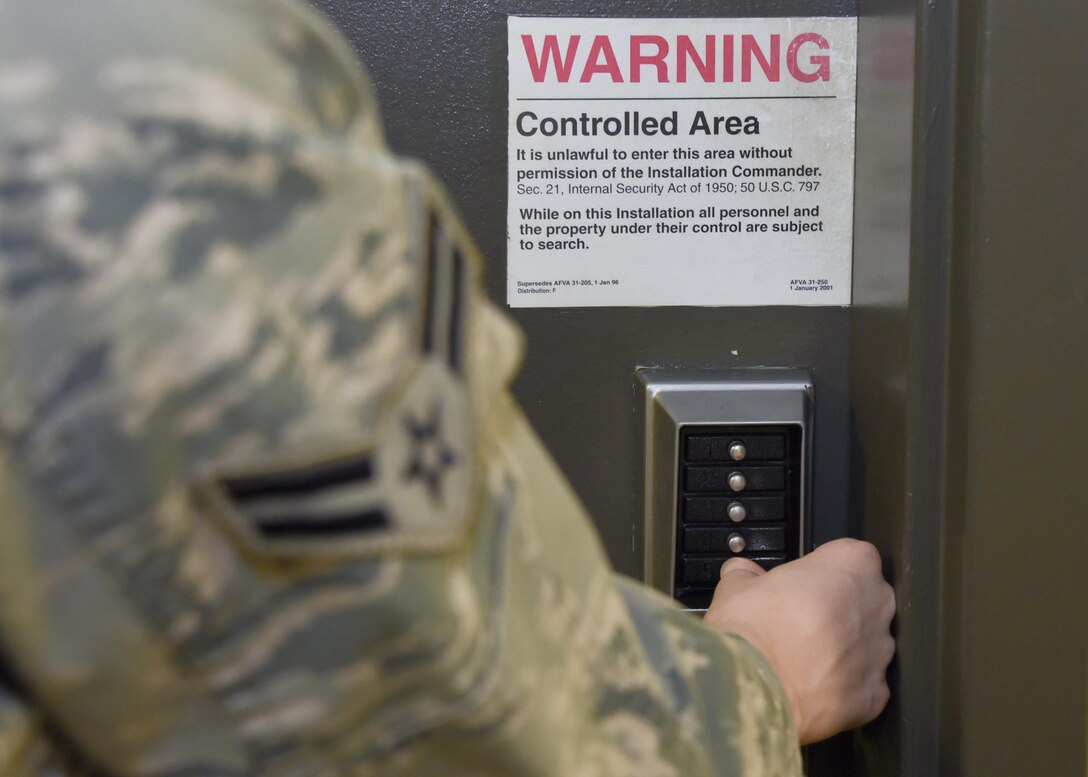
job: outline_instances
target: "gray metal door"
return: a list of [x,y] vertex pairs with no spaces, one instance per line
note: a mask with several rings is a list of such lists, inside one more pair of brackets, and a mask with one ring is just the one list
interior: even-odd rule
[[[993,579],[997,566],[958,565],[977,546],[989,547],[994,537],[972,523],[968,495],[988,478],[948,453],[977,454],[994,441],[977,430],[1003,422],[972,405],[978,380],[1004,387],[1000,353],[970,350],[987,340],[986,318],[1014,289],[1021,247],[1014,238],[985,253],[975,214],[997,223],[1014,205],[986,198],[1000,179],[981,179],[978,164],[1013,165],[1021,150],[984,144],[988,120],[1018,123],[1009,103],[993,98],[998,85],[1042,114],[1056,108],[1067,124],[1057,138],[1085,137],[1082,49],[1073,44],[1085,28],[1083,2],[1044,18],[1010,0],[914,4],[897,0],[694,1],[683,5],[663,0],[500,0],[491,3],[315,1],[350,38],[376,83],[391,146],[398,152],[426,160],[445,181],[488,261],[487,286],[494,300],[503,302],[506,286],[507,16],[859,16],[853,303],[851,307],[517,309],[510,312],[528,336],[528,357],[514,391],[593,516],[616,569],[640,577],[645,539],[638,504],[644,474],[634,372],[641,367],[794,367],[808,369],[816,387],[811,539],[817,544],[847,534],[874,540],[884,553],[899,596],[899,654],[892,676],[893,702],[877,723],[810,753],[810,774],[981,774],[980,733],[1005,731],[960,679],[974,677],[964,640],[985,636],[962,625],[966,609],[997,614],[975,581]],[[1070,257],[1086,243],[1081,217],[1079,237],[1071,223],[1036,235],[1049,249],[1031,259],[1070,277],[1066,285],[1035,285],[1025,291],[1037,306],[1055,306],[1060,321],[1020,351],[1038,355],[1053,341],[1068,347],[1086,332],[1083,274],[1071,273]],[[1084,616],[1034,622],[1068,630],[1081,646],[1079,663],[1066,655],[1058,665],[1073,681],[1060,694],[1069,713],[1053,724],[1063,774],[1084,774]],[[1053,137],[1041,132],[1035,153],[1058,188],[1033,175],[1020,178],[1041,214],[1072,196],[1072,170],[1086,170],[1083,147],[1060,164],[1043,153]],[[1035,359],[1033,385],[1042,395],[1068,378],[1069,360]],[[1068,438],[1049,426],[1040,441],[1055,453],[1056,470],[1069,477],[1075,456]],[[1056,56],[1066,70],[1037,65],[1032,84],[1016,77],[1012,64],[1032,52],[1039,63]],[[972,296],[958,280],[1006,278],[992,298]],[[1072,95],[1055,91],[1060,72],[1078,73]],[[1085,495],[1064,492],[1080,510],[1079,539],[1084,540]],[[996,523],[1013,532],[1024,528],[1010,512]],[[1051,582],[1057,574],[1041,562],[1030,570]],[[1013,671],[1016,652],[992,665]],[[1084,413],[1068,415],[1083,439]],[[1085,589],[1084,572],[1061,583]],[[1072,374],[1084,386],[1084,358]],[[1037,475],[1043,465],[1033,459],[1022,465]],[[1051,52],[1049,35],[1069,44]],[[1046,746],[1029,751],[1038,763]],[[1029,735],[1047,740],[1038,724]],[[1017,700],[998,695],[1011,710]]]

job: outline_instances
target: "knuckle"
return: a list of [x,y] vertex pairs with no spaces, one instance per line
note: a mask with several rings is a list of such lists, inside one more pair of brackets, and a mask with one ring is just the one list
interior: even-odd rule
[[895,616],[897,609],[897,602],[895,590],[892,586],[885,583],[885,600],[882,612],[885,621],[890,622]]
[[834,544],[845,552],[856,552],[857,550],[864,542],[855,538],[849,537],[845,537],[836,540],[832,543]]
[[871,717],[875,718],[886,706],[890,699],[891,695],[889,686],[885,681],[881,681],[873,693],[871,712]]
[[883,660],[882,665],[886,667],[892,660],[896,653],[896,640],[889,634],[883,639],[881,653]]
[[880,554],[876,546],[869,542],[852,538],[843,538],[829,543],[828,547],[834,547],[841,555],[843,562],[853,568],[869,572],[880,569],[882,562]]
[[864,541],[857,541],[853,549],[859,562],[860,563],[870,568],[880,569],[882,562],[879,550],[871,543]]
[[811,555],[815,555],[833,557],[839,555],[846,555],[850,553],[850,548],[859,541],[849,537],[845,537],[832,540],[821,545],[816,548]]

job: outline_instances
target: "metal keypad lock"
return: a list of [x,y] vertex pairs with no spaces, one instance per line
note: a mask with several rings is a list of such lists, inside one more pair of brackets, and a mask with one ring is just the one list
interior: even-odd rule
[[805,551],[808,532],[811,445],[812,385],[808,374],[801,370],[764,368],[743,370],[640,370],[646,469],[644,497],[646,581],[692,609],[707,608],[723,563],[734,555],[748,558],[768,569],[798,557]]

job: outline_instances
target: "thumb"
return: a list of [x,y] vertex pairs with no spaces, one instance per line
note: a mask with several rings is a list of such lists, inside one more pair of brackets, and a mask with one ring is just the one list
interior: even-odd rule
[[742,557],[732,557],[721,566],[720,579],[713,594],[711,606],[713,608],[715,603],[723,602],[728,599],[733,592],[744,587],[744,583],[765,574],[765,570],[755,562]]
[[741,557],[734,557],[729,559],[721,566],[720,579],[715,589],[708,611],[707,616],[712,623],[720,619],[721,615],[728,609],[727,603],[731,601],[735,595],[739,594],[747,587],[747,583],[765,574],[766,570],[752,560]]
[[736,584],[755,577],[765,574],[766,570],[754,561],[741,557],[733,557],[726,561],[721,567],[719,587]]

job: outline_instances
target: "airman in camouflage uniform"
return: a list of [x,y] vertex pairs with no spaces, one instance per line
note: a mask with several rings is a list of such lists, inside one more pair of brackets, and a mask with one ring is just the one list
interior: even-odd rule
[[506,391],[519,358],[520,338],[480,292],[478,253],[439,188],[421,167],[386,151],[373,95],[346,47],[312,13],[271,0],[0,0],[0,649],[0,767],[4,774],[217,775],[541,775],[567,777],[799,774],[797,741],[784,692],[763,658],[741,639],[712,632],[656,594],[612,575],[581,507]]

